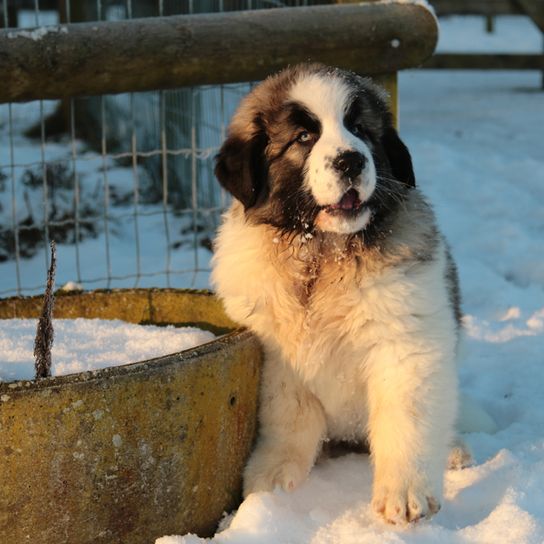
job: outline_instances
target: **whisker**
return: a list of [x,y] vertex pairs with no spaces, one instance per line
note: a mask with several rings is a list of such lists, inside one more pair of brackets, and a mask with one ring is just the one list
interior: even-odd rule
[[378,171],[377,172],[377,178],[380,180],[386,181],[390,183],[404,187],[406,187],[406,184],[396,179],[383,174]]

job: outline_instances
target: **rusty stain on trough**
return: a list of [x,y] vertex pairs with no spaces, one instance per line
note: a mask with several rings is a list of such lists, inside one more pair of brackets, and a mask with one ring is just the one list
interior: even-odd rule
[[[0,542],[26,542],[82,544],[123,542],[148,543],[165,534],[192,532],[211,535],[223,511],[235,508],[240,498],[242,470],[254,438],[259,377],[262,355],[259,343],[249,331],[236,330],[216,340],[193,349],[147,361],[100,370],[33,381],[0,383]],[[218,300],[208,291],[140,289],[57,294],[55,318],[77,317],[119,319],[135,323],[197,325],[220,334],[236,327],[225,315]],[[41,297],[0,299],[0,318],[38,317]]]

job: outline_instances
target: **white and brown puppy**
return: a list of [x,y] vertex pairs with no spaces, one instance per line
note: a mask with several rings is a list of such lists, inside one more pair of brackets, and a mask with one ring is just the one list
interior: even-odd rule
[[244,494],[280,487],[291,491],[307,477],[324,440],[369,441],[375,470],[372,505],[376,513],[392,523],[403,523],[429,516],[439,509],[444,469],[452,440],[457,401],[456,353],[460,317],[456,271],[428,203],[416,187],[409,152],[397,135],[383,92],[368,80],[347,72],[314,64],[294,66],[264,81],[243,100],[230,125],[227,138],[217,157],[216,174],[221,184],[236,198],[223,220],[215,246],[213,281],[230,317],[255,331],[264,345],[265,357],[260,404],[260,437],[245,472]]

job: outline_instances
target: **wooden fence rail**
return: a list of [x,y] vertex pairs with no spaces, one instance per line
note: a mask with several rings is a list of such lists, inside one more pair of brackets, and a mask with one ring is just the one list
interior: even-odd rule
[[127,21],[82,23],[26,30],[0,30],[0,71],[2,78],[0,89],[0,102],[7,102],[138,91],[185,86],[258,80],[287,65],[308,60],[331,64],[365,74],[385,74],[422,64],[433,52],[437,39],[437,26],[434,16],[422,5],[407,3],[369,4],[356,5],[333,5],[139,19]]
[[523,14],[524,12],[516,0],[430,0],[438,16],[453,15],[496,15],[519,14]]
[[487,70],[544,70],[544,55],[536,53],[440,53],[435,55],[425,63],[423,67],[429,69],[440,69]]

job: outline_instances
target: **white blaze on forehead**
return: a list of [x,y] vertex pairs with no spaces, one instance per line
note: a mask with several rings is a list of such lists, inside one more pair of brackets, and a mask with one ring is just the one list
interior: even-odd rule
[[350,94],[350,90],[347,84],[342,80],[332,75],[322,74],[308,74],[300,78],[291,89],[289,94],[291,99],[304,105],[315,115],[322,120],[332,117],[343,119]]

